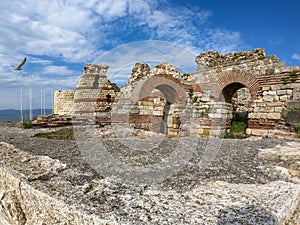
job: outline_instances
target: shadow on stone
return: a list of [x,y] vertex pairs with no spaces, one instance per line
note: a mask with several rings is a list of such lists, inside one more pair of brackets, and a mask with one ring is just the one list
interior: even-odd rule
[[276,216],[271,213],[266,211],[263,207],[259,207],[253,206],[249,205],[251,206],[247,206],[240,208],[230,208],[220,211],[218,218],[219,219],[217,225],[278,225],[278,220]]

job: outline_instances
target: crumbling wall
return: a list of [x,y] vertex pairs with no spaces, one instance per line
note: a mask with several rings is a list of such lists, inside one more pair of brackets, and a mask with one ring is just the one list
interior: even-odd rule
[[165,62],[150,69],[149,65],[142,63],[136,63],[134,68],[132,70],[131,76],[127,85],[121,88],[119,95],[112,107],[112,123],[121,125],[124,122],[124,127],[129,126],[137,129],[141,129],[158,133],[164,133],[173,136],[178,136],[180,132],[180,125],[179,116],[180,110],[178,110],[179,94],[183,100],[186,98],[188,90],[193,86],[179,82],[184,79],[182,74],[179,73],[178,69],[169,63]]
[[259,48],[251,51],[247,51],[225,54],[210,51],[202,53],[196,57],[197,71],[190,74],[181,74],[177,68],[166,62],[158,65],[151,69],[146,63],[138,62],[133,68],[128,84],[120,89],[108,80],[106,74],[108,66],[91,64],[86,65],[74,93],[74,103],[72,103],[70,95],[67,99],[67,92],[57,94],[56,99],[57,104],[55,112],[64,113],[69,112],[72,105],[75,116],[90,116],[95,117],[97,122],[104,124],[116,123],[121,126],[126,124],[130,127],[157,132],[163,132],[174,136],[219,136],[230,126],[233,111],[247,111],[249,117],[247,134],[260,136],[272,132],[278,133],[282,132],[286,135],[295,135],[295,127],[298,123],[289,124],[285,114],[293,110],[299,110],[300,92],[300,66],[286,66],[274,55],[266,55],[264,49]]
[[223,72],[241,71],[255,76],[258,75],[280,73],[283,67],[284,67],[284,63],[279,61],[278,57],[275,55],[266,55],[265,50],[261,48],[258,48],[251,51],[245,51],[225,54],[223,55],[217,52],[210,51],[202,53],[196,57],[197,68],[197,72],[191,74],[193,79],[197,80],[199,82],[204,83],[212,81],[212,79],[216,80],[221,77]]
[[[217,101],[222,101],[222,97],[226,97],[223,101],[232,102],[232,96],[235,107],[239,110],[248,110],[249,116],[247,134],[260,136],[270,134],[285,136],[295,136],[295,126],[286,123],[285,112],[291,110],[291,105],[295,105],[299,101],[300,73],[300,66],[285,66],[283,62],[279,62],[278,57],[273,55],[266,56],[264,49],[259,48],[252,51],[248,51],[225,54],[223,55],[217,52],[208,51],[200,54],[196,59],[198,71],[190,75],[189,80],[200,84],[204,91],[208,93]],[[247,88],[250,92],[250,98],[245,96],[245,104],[236,105],[235,97],[238,95],[233,93],[240,88]]]
[[77,85],[74,96],[74,114],[77,116],[105,117],[109,117],[109,111],[111,110],[111,106],[115,98],[119,91],[119,89],[115,84],[110,82],[107,78],[106,74],[108,66],[103,65],[89,64],[84,67],[82,71],[82,75]]

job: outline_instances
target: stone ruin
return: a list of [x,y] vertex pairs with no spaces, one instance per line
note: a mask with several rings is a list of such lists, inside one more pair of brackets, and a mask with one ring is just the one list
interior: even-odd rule
[[205,137],[209,136],[220,137],[230,128],[233,117],[238,111],[247,114],[248,127],[246,131],[247,136],[258,136],[271,135],[289,137],[296,137],[296,128],[300,122],[300,66],[286,66],[274,55],[266,55],[264,49],[259,48],[250,51],[222,54],[210,51],[202,53],[196,57],[197,71],[187,74],[181,74],[177,68],[166,62],[158,65],[151,69],[146,63],[135,63],[128,84],[121,88],[109,81],[106,74],[108,66],[102,65],[88,64],[83,68],[82,75],[75,90],[56,91],[54,97],[54,113],[60,115],[67,115],[72,116],[74,121],[92,121],[101,126],[111,125],[126,126],[135,129],[173,136]]

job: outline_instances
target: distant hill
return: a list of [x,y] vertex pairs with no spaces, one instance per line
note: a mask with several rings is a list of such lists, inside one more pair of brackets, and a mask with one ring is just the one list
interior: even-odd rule
[[[5,123],[9,121],[10,122],[19,122],[20,120],[20,110],[8,109],[3,109],[5,110],[0,110],[0,123]],[[39,109],[33,109],[32,111],[33,115],[33,119],[34,118],[38,116],[41,115],[41,110]],[[28,120],[29,118],[29,110],[23,110],[23,115],[25,120]],[[52,109],[45,109],[45,114],[47,115],[52,113]]]

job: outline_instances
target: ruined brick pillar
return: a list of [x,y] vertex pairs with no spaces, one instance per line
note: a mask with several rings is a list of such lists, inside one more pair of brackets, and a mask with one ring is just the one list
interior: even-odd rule
[[115,84],[110,82],[107,78],[106,73],[108,68],[109,67],[105,65],[89,64],[84,67],[82,71],[82,75],[78,83],[75,91],[74,100],[74,110],[76,116],[90,117],[103,118],[103,121],[109,121],[110,117],[111,104],[113,103],[115,98],[119,91],[119,88]]

